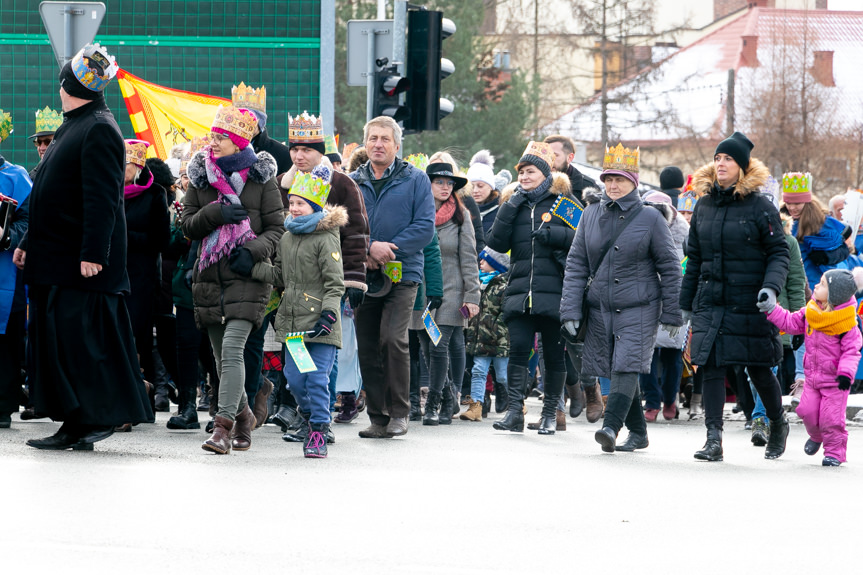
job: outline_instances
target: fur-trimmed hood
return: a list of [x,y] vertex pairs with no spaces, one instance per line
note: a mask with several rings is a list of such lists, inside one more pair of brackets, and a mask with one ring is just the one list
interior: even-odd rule
[[[556,196],[563,196],[572,197],[570,180],[565,173],[553,172],[551,177],[553,178],[549,193]],[[517,180],[505,187],[501,193],[501,197],[500,201],[501,205],[509,199],[515,191],[518,186]]]
[[316,231],[326,231],[343,227],[348,223],[348,214],[346,209],[342,206],[338,205],[326,204],[324,210],[326,213],[322,219],[317,223]]
[[[262,184],[265,183],[276,176],[277,168],[277,163],[273,156],[267,152],[261,151],[256,154],[258,160],[249,168],[248,178],[252,181]],[[209,184],[207,177],[205,163],[206,153],[202,150],[195,154],[188,164],[187,171],[188,176],[192,185],[199,189],[205,189]]]
[[[660,202],[644,202],[644,205],[652,207],[658,210],[663,216],[665,220],[669,227],[674,223],[676,214],[675,209],[671,205]],[[637,194],[637,189],[633,191]]]
[[603,192],[599,188],[595,187],[586,187],[582,193],[582,197],[585,203],[585,207],[588,205],[599,202],[601,200]]
[[[742,198],[752,193],[756,193],[767,183],[770,173],[766,166],[758,159],[752,158],[748,167],[736,184],[734,194],[735,198]],[[712,192],[713,185],[716,180],[716,170],[712,162],[697,169],[692,178],[692,188],[697,197]]]

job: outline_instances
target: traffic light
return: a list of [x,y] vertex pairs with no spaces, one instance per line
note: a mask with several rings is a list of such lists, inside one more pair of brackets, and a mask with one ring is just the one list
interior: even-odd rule
[[400,103],[400,94],[408,90],[411,86],[411,80],[399,75],[395,66],[390,66],[375,73],[374,116],[390,116],[397,122],[405,122],[409,116],[408,108]]
[[450,60],[442,57],[442,41],[456,32],[456,26],[452,21],[443,17],[443,13],[438,11],[410,10],[408,14],[408,30],[406,68],[411,88],[407,95],[407,103],[409,110],[409,119],[405,121],[405,128],[410,131],[439,130],[439,121],[454,110],[454,104],[446,98],[441,98],[441,80],[452,74],[456,69]]

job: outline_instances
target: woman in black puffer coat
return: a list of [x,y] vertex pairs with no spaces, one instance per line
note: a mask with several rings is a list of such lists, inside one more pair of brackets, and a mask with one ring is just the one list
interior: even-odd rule
[[548,143],[530,142],[517,167],[519,184],[510,198],[502,197],[501,206],[487,239],[489,247],[502,253],[511,252],[511,264],[502,313],[510,333],[510,358],[508,368],[508,410],[505,416],[494,424],[495,429],[522,432],[524,427],[523,404],[528,378],[528,363],[536,332],[541,334],[546,370],[544,381],[545,392],[539,434],[550,435],[556,431],[556,409],[566,378],[564,350],[560,334],[560,302],[566,256],[576,232],[562,220],[549,213],[560,195],[570,196],[569,178],[562,174],[550,174],[555,156]]
[[766,184],[769,173],[763,162],[749,158],[753,145],[743,134],[736,132],[717,146],[713,162],[696,171],[692,180],[693,190],[700,198],[692,215],[687,252],[689,258],[681,289],[680,307],[692,320],[691,358],[704,372],[703,395],[707,440],[703,449],[695,453],[696,460],[721,461],[723,457],[721,438],[725,397],[725,376],[727,366],[745,366],[764,404],[770,423],[770,436],[764,458],[775,459],[783,454],[788,433],[788,424],[782,412],[780,384],[771,369],[783,359],[783,349],[778,329],[768,321],[758,306],[773,304],[785,283],[789,265],[789,252],[778,211],[769,198],[758,191]]

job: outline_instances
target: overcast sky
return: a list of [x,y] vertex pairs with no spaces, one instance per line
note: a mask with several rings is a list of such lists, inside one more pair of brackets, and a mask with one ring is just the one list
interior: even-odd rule
[[863,0],[828,0],[828,8],[831,10],[841,10],[856,11],[863,10]]

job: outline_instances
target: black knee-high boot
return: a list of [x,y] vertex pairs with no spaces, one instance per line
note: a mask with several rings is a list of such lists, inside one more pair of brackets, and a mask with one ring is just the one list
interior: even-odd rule
[[556,420],[557,407],[559,403],[567,376],[566,372],[557,372],[547,371],[545,375],[544,394],[544,398],[539,427],[538,434],[545,435],[553,435],[557,429]]
[[524,415],[523,411],[524,401],[524,391],[527,385],[528,375],[528,369],[525,367],[515,366],[510,363],[508,367],[508,380],[507,384],[508,398],[508,405],[507,412],[502,419],[494,423],[493,428],[500,430],[504,430],[516,432],[523,432],[524,428]]
[[636,390],[636,392],[625,420],[625,425],[629,431],[627,439],[621,444],[615,446],[616,451],[628,452],[648,447],[647,427],[642,407],[640,390]]

